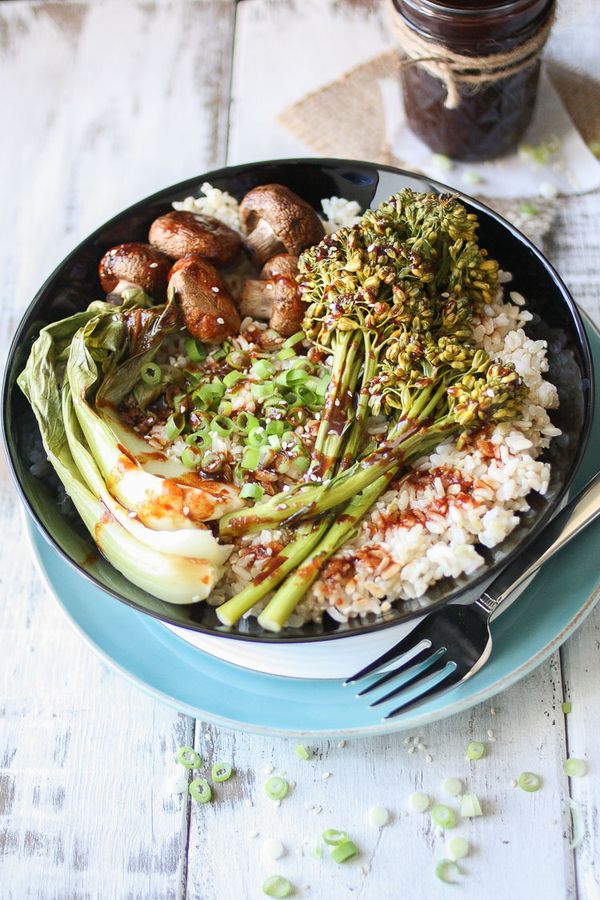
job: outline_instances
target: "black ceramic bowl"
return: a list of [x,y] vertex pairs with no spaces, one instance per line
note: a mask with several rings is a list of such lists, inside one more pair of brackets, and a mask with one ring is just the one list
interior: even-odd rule
[[[254,619],[242,621],[238,629],[227,629],[219,623],[212,607],[205,603],[186,606],[166,604],[134,586],[97,553],[92,540],[76,516],[65,512],[52,470],[39,462],[44,454],[33,414],[15,382],[41,326],[81,309],[103,295],[97,278],[97,263],[105,251],[115,243],[146,240],[150,221],[171,208],[171,202],[199,193],[204,180],[240,199],[250,188],[265,183],[282,182],[318,208],[322,198],[334,195],[358,201],[363,209],[375,206],[407,185],[418,191],[449,191],[447,187],[407,172],[367,163],[332,159],[271,161],[222,169],[165,189],[125,210],[93,233],[68,255],[37,293],[19,325],[9,354],[2,396],[4,438],[17,488],[27,509],[44,538],[83,576],[126,604],[169,623],[200,632],[257,641],[312,641],[359,634],[400,623],[422,612],[422,605],[405,603],[380,616],[341,625],[325,616],[322,625],[310,624],[275,635],[263,632]],[[514,277],[511,287],[523,293],[534,316],[527,332],[549,342],[550,379],[558,387],[561,403],[552,418],[564,434],[553,442],[545,458],[552,463],[551,486],[546,496],[533,495],[530,510],[521,517],[521,523],[500,546],[485,552],[486,564],[475,575],[437,583],[427,596],[432,605],[440,605],[469,592],[510,561],[541,528],[570,486],[585,448],[591,420],[593,380],[591,355],[580,316],[566,287],[542,254],[516,229],[486,207],[464,196],[463,202],[479,215],[481,243]]]

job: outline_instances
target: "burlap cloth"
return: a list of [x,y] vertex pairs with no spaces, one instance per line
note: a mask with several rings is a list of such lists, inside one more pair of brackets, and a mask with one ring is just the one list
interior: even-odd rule
[[[302,98],[280,114],[279,122],[319,155],[372,161],[414,170],[409,161],[397,158],[389,147],[386,131],[384,106],[378,83],[380,79],[389,78],[398,68],[398,51],[391,50],[345,73],[341,78]],[[575,125],[586,142],[600,141],[600,84],[555,63],[546,63],[549,74]],[[483,201],[511,221],[537,243],[541,243],[550,228],[556,212],[557,201],[540,198],[535,204],[540,213],[534,216],[525,214],[521,208],[522,201],[485,197]]]

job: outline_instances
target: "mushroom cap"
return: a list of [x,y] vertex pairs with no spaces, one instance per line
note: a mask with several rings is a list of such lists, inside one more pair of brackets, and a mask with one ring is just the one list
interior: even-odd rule
[[239,314],[229,291],[216,269],[199,254],[190,254],[178,260],[172,268],[169,278],[169,289],[173,289],[175,300],[180,310],[183,321],[191,336],[203,342],[220,343],[228,337],[239,333],[241,322]]
[[172,211],[156,219],[150,227],[149,236],[150,243],[172,259],[178,259],[191,254],[197,254],[217,265],[225,265],[231,261],[239,251],[241,240],[239,234],[214,217],[185,211]]
[[113,292],[120,282],[128,282],[141,288],[156,300],[161,300],[165,295],[169,273],[172,263],[168,257],[155,248],[147,244],[139,243],[124,243],[111,248],[104,255],[99,263],[98,272],[103,290],[107,293]]
[[244,197],[239,208],[241,224],[246,234],[250,234],[261,219],[267,223],[288,253],[297,255],[307,247],[319,242],[324,235],[324,228],[315,210],[305,201],[284,185],[276,184],[267,184],[253,188]]
[[293,278],[298,274],[298,256],[286,253],[280,253],[275,255],[266,261],[261,270],[260,275],[260,279],[269,279],[278,276],[287,276]]

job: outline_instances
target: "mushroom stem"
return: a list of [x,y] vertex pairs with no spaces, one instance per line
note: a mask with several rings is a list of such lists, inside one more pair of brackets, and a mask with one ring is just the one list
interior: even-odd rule
[[286,250],[284,245],[277,236],[273,229],[264,218],[260,218],[251,232],[246,235],[245,242],[254,262],[260,267],[268,259],[274,255]]
[[243,316],[248,316],[258,319],[267,320],[271,317],[274,294],[274,283],[270,280],[247,280],[244,284],[240,304],[240,311]]

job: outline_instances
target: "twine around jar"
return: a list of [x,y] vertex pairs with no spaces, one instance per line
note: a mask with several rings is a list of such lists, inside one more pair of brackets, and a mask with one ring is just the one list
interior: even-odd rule
[[533,65],[538,59],[548,38],[554,19],[554,10],[543,25],[531,38],[509,51],[481,56],[470,56],[454,52],[441,42],[423,37],[409,25],[395,6],[393,0],[388,0],[395,35],[407,58],[400,62],[400,67],[421,66],[431,75],[444,83],[447,95],[444,106],[449,109],[456,109],[461,102],[459,83],[478,86],[503,80]]

